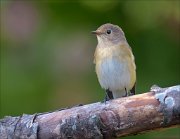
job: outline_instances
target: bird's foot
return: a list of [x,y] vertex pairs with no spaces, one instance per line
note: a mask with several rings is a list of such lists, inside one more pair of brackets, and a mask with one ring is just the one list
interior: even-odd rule
[[113,95],[111,91],[108,89],[106,91],[106,95],[104,100],[101,102],[106,104],[106,101],[108,101],[112,99],[113,99]]
[[103,101],[101,101],[101,103],[105,103],[105,105],[107,101],[112,100],[106,95]]
[[131,96],[136,95],[134,93],[130,93],[129,96]]

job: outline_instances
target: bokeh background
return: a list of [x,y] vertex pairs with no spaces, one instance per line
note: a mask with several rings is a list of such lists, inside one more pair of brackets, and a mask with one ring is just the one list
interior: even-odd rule
[[[121,26],[125,33],[128,41],[134,53],[137,67],[137,93],[149,91],[152,85],[156,84],[162,87],[166,87],[180,84],[180,1],[176,0],[169,1],[163,0],[153,1],[143,0],[125,1],[107,0],[99,2],[87,0],[69,1],[26,1],[20,1],[16,0],[12,1],[1,0],[1,31],[1,58],[0,69],[1,73],[0,92],[0,119],[7,115],[16,116],[24,113],[31,114],[38,112],[50,111],[64,107],[76,105],[81,103],[86,104],[104,100],[104,90],[101,89],[96,76],[93,61],[93,57],[97,42],[96,37],[90,34],[91,31],[96,29],[101,25],[108,22]],[[161,138],[165,139],[168,138],[175,139],[180,137],[179,129],[175,128],[163,131],[158,131],[133,137],[135,138],[156,139]],[[132,137],[126,137],[127,139]]]

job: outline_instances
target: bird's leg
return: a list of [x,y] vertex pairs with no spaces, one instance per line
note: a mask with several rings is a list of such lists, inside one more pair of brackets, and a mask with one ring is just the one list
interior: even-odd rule
[[128,96],[128,92],[126,88],[125,89],[125,95],[122,97],[127,97]]
[[107,101],[111,99],[113,99],[113,97],[112,90],[111,92],[108,88],[106,91],[106,97],[108,100]]
[[107,103],[105,102],[108,101],[114,98],[113,97],[112,91],[111,91],[108,89],[106,89],[106,93],[105,98],[103,102]]

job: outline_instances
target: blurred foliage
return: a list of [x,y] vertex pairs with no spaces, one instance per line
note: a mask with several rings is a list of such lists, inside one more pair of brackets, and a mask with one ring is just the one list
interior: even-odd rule
[[[97,41],[95,37],[89,33],[105,23],[109,22],[121,26],[125,33],[128,41],[133,50],[136,59],[137,71],[137,93],[147,92],[154,83],[162,87],[166,87],[179,84],[180,82],[180,15],[180,1],[176,0],[169,1],[163,0],[156,1],[140,0],[128,1],[107,0],[99,2],[87,0],[70,1],[54,1],[50,2],[44,1],[11,1],[1,0],[1,64],[0,62],[1,76],[0,105],[0,117],[7,115],[15,116],[24,113],[33,113],[54,110],[63,107],[75,105],[81,103],[85,104],[100,101],[104,98],[104,90],[101,89],[94,71],[93,56]],[[159,131],[133,137],[134,138],[180,138],[179,129],[176,128],[159,132]]]

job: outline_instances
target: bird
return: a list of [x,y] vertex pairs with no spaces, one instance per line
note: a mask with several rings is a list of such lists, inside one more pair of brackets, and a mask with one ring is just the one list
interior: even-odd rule
[[133,56],[132,50],[127,41],[125,35],[123,31],[118,25],[114,25],[110,23],[107,23],[102,25],[95,31],[91,32],[97,36],[98,43],[97,46],[95,50],[94,57],[95,69],[97,76],[99,82],[102,88],[105,89],[106,94],[105,97],[105,101],[109,101],[109,100],[127,96],[130,95],[135,95],[136,77],[136,67],[134,55]]

